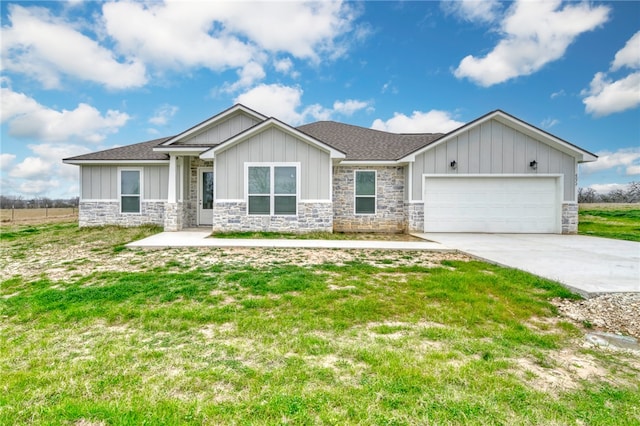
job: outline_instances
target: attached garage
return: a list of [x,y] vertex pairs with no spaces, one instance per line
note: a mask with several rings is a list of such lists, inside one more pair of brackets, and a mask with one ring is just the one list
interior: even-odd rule
[[561,217],[563,184],[561,175],[486,175],[424,175],[424,232],[474,232],[497,233],[561,233],[562,229]]

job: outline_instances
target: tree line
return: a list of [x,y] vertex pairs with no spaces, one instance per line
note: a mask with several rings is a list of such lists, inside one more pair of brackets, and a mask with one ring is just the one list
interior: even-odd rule
[[636,182],[634,181],[627,185],[626,188],[616,189],[606,193],[599,193],[591,188],[579,188],[578,193],[578,203],[640,203],[640,182]]
[[27,199],[21,196],[8,196],[0,195],[0,209],[16,209],[39,208],[65,208],[78,207],[79,197],[76,197],[68,199],[53,199],[46,197],[36,197]]

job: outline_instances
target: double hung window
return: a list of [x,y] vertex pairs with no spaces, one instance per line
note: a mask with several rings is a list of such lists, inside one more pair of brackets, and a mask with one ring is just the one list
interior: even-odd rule
[[249,165],[247,169],[248,214],[253,215],[297,215],[297,185],[298,167],[294,165]]
[[355,170],[355,214],[376,214],[376,171],[369,171]]
[[120,169],[120,197],[121,213],[140,213],[141,195],[141,169]]

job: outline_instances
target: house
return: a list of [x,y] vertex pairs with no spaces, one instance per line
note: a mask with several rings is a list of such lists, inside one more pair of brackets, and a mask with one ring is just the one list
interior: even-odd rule
[[79,226],[159,224],[168,232],[199,226],[211,227],[215,231],[250,231],[441,232],[576,233],[578,218],[577,193],[577,168],[579,163],[597,160],[595,155],[500,110],[493,111],[449,133],[395,134],[336,122],[324,121],[294,127],[241,105],[236,105],[174,136],[64,159],[65,163],[80,166]]

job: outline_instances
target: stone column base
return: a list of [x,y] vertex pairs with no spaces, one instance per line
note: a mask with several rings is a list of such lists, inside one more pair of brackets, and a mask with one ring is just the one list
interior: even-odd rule
[[564,202],[562,205],[562,234],[577,234],[578,230],[578,204],[571,202]]

